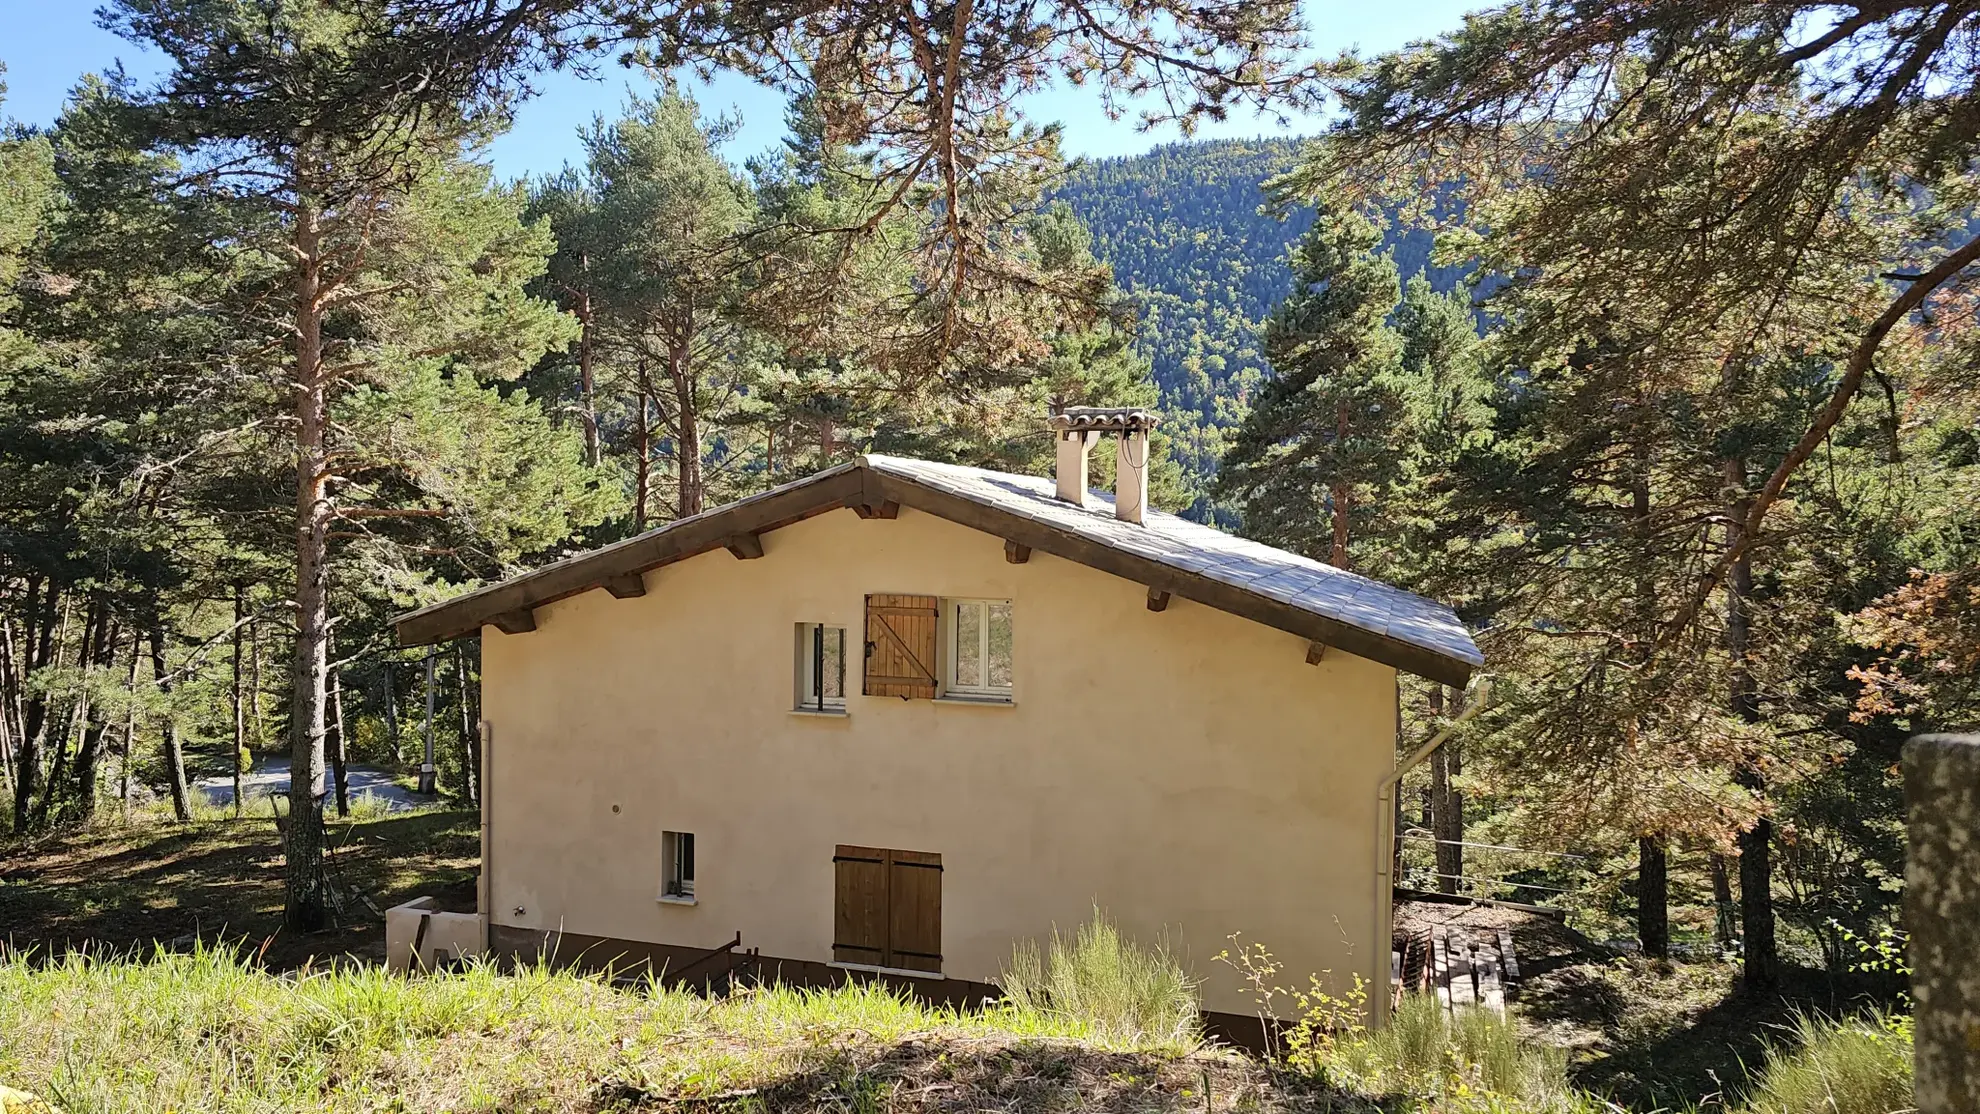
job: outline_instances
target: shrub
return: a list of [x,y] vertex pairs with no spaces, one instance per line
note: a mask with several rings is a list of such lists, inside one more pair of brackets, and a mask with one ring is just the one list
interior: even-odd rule
[[1791,1041],[1768,1048],[1756,1085],[1744,1105],[1748,1114],[1891,1114],[1912,1109],[1912,1044],[1910,1018],[1879,1013],[1839,1022],[1807,1014],[1797,1017]]
[[1160,941],[1152,950],[1125,938],[1097,907],[1092,919],[1070,939],[1056,929],[1045,952],[1030,940],[1019,943],[999,982],[1008,1007],[1018,1015],[1069,1020],[1087,1027],[1095,1038],[1116,1046],[1190,1048],[1201,1038],[1197,986]]

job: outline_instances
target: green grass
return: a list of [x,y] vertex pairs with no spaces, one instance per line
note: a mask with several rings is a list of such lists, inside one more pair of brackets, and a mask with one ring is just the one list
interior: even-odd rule
[[488,963],[443,976],[407,978],[351,963],[281,975],[257,968],[230,948],[199,948],[138,958],[68,954],[51,960],[17,951],[0,964],[0,1081],[43,1096],[74,1114],[90,1112],[341,1110],[598,1110],[705,1103],[737,1108],[829,1108],[848,1114],[899,1108],[906,1091],[993,1095],[998,1104],[1026,1098],[1026,1109],[1057,1110],[1108,1094],[1136,1111],[1203,1110],[1202,1098],[1183,1094],[1214,1073],[1229,1103],[1265,1085],[1261,1069],[1229,1054],[1200,1054],[1189,1063],[1172,1048],[1134,1048],[1106,1040],[1082,1019],[1008,1008],[968,1011],[929,1006],[875,983],[815,991],[772,986],[714,999],[651,985],[624,990],[600,978],[539,967],[505,972]]
[[1031,941],[1019,943],[998,984],[1016,1014],[1044,1019],[1079,1019],[1097,1038],[1122,1046],[1147,1046],[1187,1050],[1201,1041],[1199,1001],[1195,985],[1162,943],[1149,948],[1126,939],[1098,908],[1092,919],[1069,937],[1056,930],[1044,951]]
[[1757,1082],[1746,1100],[1746,1114],[1896,1114],[1912,1109],[1912,1047],[1910,1018],[1877,1013],[1833,1022],[1808,1013],[1797,1016],[1789,1039],[1769,1048]]

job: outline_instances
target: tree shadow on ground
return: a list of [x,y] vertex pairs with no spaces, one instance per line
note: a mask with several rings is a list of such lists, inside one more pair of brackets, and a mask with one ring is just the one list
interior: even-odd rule
[[1383,1114],[1388,1105],[1339,1092],[1267,1067],[1256,1060],[1228,1050],[1210,1049],[1186,1056],[1106,1051],[1075,1042],[994,1037],[975,1040],[965,1038],[909,1039],[885,1045],[817,1048],[799,1057],[790,1069],[746,1090],[686,1095],[664,1081],[645,1079],[636,1063],[595,1087],[589,1109],[598,1112],[704,1109],[751,1113],[796,1111],[866,1114],[913,1109],[918,1114],[974,1114],[986,1110],[1017,1110],[1032,1114],[1103,1112],[1144,1114],[1300,1111]]
[[450,907],[472,902],[478,855],[476,814],[456,811],[400,814],[374,820],[330,822],[331,880],[347,898],[335,928],[302,936],[281,928],[284,882],[280,837],[269,817],[61,833],[0,849],[0,920],[8,946],[54,956],[78,949],[127,951],[155,946],[184,946],[194,939],[244,941],[271,968],[289,969],[318,958],[348,955],[369,959],[383,955],[382,918],[375,912],[420,895],[438,895]]

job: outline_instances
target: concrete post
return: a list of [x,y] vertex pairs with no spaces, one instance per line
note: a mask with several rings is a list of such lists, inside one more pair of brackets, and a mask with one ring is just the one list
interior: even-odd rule
[[1057,432],[1056,479],[1056,494],[1058,499],[1083,507],[1089,483],[1089,451],[1092,441],[1098,435],[1079,430],[1068,429]]
[[1980,1109],[1980,735],[1925,735],[1908,740],[1903,753],[1908,842],[1904,920],[1909,937],[1912,993],[1916,1003],[1915,1050],[1915,1105],[1917,1114],[1969,1114]]
[[1147,431],[1130,429],[1117,434],[1116,500],[1116,518],[1136,524],[1143,524],[1147,499],[1150,440]]

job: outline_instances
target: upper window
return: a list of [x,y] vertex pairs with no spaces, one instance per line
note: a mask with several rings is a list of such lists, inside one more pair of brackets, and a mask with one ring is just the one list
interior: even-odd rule
[[845,711],[846,628],[812,623],[797,624],[795,671],[797,710],[830,713]]
[[946,624],[945,687],[949,693],[972,698],[1011,700],[1013,668],[1012,608],[1009,600],[952,599],[944,601],[944,620]]

